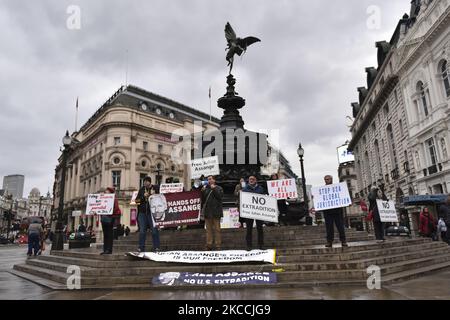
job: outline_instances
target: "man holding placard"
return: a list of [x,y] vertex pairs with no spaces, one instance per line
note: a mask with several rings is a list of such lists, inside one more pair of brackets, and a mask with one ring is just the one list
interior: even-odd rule
[[331,249],[334,239],[334,224],[338,230],[341,243],[343,247],[347,247],[346,237],[345,233],[343,208],[347,206],[351,205],[351,201],[346,184],[344,183],[333,185],[333,177],[329,175],[324,176],[325,186],[318,188],[313,188],[312,192],[316,211],[323,211],[326,225],[327,242],[326,247]]

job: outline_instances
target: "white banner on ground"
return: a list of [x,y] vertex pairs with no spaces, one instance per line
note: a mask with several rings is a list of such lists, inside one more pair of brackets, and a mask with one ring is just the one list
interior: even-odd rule
[[219,160],[218,156],[212,156],[214,157],[210,157],[199,159],[192,159],[191,162],[191,178],[194,179],[200,178],[202,175],[206,177],[210,175],[217,175],[220,173],[219,168]]
[[112,215],[113,211],[114,204],[115,194],[89,194],[87,198],[86,215]]
[[322,211],[337,208],[345,207],[350,206],[352,203],[348,190],[347,185],[344,181],[343,183],[326,185],[319,187],[313,187],[311,191],[313,197],[314,207],[316,211]]
[[379,213],[381,222],[399,222],[398,217],[395,206],[395,202],[393,201],[385,201],[378,199],[377,200],[377,206]]
[[251,262],[265,262],[275,264],[276,258],[276,249],[269,249],[267,250],[251,250],[253,251],[237,250],[211,251],[179,251],[157,252],[158,253],[150,252],[129,252],[128,255],[144,259],[148,259],[153,261],[162,262],[191,263],[228,263]]
[[226,229],[239,228],[240,226],[239,217],[239,213],[238,208],[231,208],[227,209],[223,209],[223,216],[221,219],[220,229]]
[[267,181],[268,191],[269,195],[278,199],[285,199],[289,198],[294,199],[298,198],[297,189],[295,179],[282,179],[278,180],[275,180]]
[[278,223],[278,212],[277,199],[270,196],[247,192],[240,191],[240,217],[245,218],[259,220],[270,222]]
[[160,193],[163,194],[170,193],[174,193],[183,192],[184,184],[182,183],[173,183],[169,184],[161,184],[160,187]]

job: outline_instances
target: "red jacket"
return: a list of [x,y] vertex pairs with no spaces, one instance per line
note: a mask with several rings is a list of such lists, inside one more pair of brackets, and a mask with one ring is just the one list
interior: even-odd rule
[[[112,216],[115,217],[119,217],[121,216],[121,212],[118,201],[117,196],[117,194],[114,199],[114,203],[113,212]],[[107,190],[111,193],[115,193],[115,189],[111,187],[108,187]]]
[[426,235],[429,236],[433,232],[436,230],[436,222],[431,214],[429,212],[427,215],[423,212],[421,212],[420,217],[419,226],[419,230],[420,234]]

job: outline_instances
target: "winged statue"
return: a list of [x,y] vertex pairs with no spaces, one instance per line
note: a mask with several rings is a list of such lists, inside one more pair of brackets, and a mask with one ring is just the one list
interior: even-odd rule
[[235,53],[239,56],[246,52],[247,49],[251,44],[262,41],[256,37],[250,36],[242,39],[237,37],[234,31],[229,22],[226,23],[225,30],[225,35],[228,45],[226,49],[228,51],[226,57],[227,62],[228,60],[228,66],[230,66],[230,74],[233,67],[234,57]]

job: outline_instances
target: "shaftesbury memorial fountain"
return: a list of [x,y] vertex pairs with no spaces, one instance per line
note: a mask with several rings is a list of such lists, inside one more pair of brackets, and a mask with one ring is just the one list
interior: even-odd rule
[[204,155],[218,155],[220,164],[220,174],[216,177],[217,183],[223,187],[224,191],[224,206],[232,205],[235,199],[233,195],[234,189],[240,178],[246,178],[250,175],[255,175],[260,182],[264,179],[263,174],[260,168],[268,162],[268,150],[267,135],[250,131],[244,128],[244,122],[238,110],[245,106],[245,99],[239,96],[235,89],[236,80],[231,73],[233,67],[234,55],[240,56],[246,51],[248,46],[261,40],[254,37],[238,38],[228,22],[225,27],[225,35],[228,45],[226,59],[230,68],[227,78],[227,85],[226,94],[218,100],[218,107],[225,110],[220,122],[220,128],[214,132],[206,133],[204,137],[202,148]]

